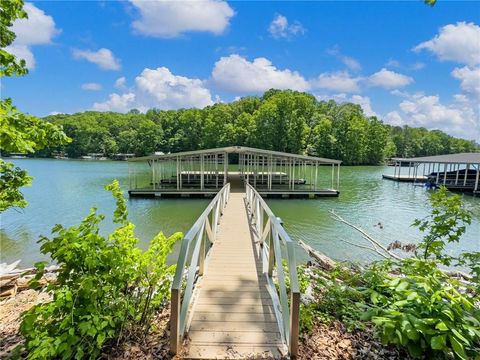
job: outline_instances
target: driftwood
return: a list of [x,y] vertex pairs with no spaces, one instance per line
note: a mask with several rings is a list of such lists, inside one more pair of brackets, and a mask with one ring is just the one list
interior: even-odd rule
[[[16,268],[20,261],[19,260],[11,264],[0,264],[0,299],[14,296],[19,292],[29,289],[29,282],[34,278],[37,271],[35,268],[19,269]],[[53,266],[47,267],[42,277],[38,282],[41,287],[50,283],[55,283],[57,279],[56,273],[59,269],[59,267],[54,265]]]
[[299,239],[299,242],[302,248],[315,260],[316,260],[320,267],[328,271],[333,269],[336,265],[336,262],[327,256],[314,249],[303,241]]

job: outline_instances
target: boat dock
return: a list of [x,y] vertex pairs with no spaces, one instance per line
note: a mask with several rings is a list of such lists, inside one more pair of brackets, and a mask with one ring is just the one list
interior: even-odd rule
[[[432,187],[446,186],[451,191],[469,192],[475,194],[480,193],[480,153],[461,153],[453,154],[411,158],[393,158],[394,168],[393,174],[383,174],[384,179],[392,180],[402,182],[415,182],[426,183]],[[409,164],[402,175],[402,169],[404,164]]]
[[314,198],[339,195],[340,169],[341,161],[329,159],[237,146],[211,149],[169,154],[153,155],[144,157],[129,159],[129,196],[135,196],[165,198],[172,197],[213,197],[228,182],[239,176],[244,183],[251,184],[263,197],[290,198]]
[[416,182],[425,183],[429,177],[425,176],[416,176],[400,175],[396,175],[384,174],[382,175],[383,179],[391,180],[401,182]]
[[[176,271],[172,284],[171,303],[171,352],[175,354],[182,353],[185,358],[198,359],[230,359],[295,357],[298,351],[299,313],[300,296],[293,243],[278,220],[259,194],[250,184],[245,184],[239,178],[221,189],[182,240]],[[288,268],[288,273],[284,272],[284,262]],[[287,292],[287,282],[291,286]]]

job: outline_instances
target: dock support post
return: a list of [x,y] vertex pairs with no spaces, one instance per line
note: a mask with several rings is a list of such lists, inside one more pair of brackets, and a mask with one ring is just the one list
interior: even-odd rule
[[456,164],[456,172],[455,185],[459,184],[458,183],[459,175],[460,164]]
[[155,169],[156,163],[155,165],[155,160],[152,160],[152,178],[153,190],[155,190],[156,186],[156,176]]
[[470,164],[466,164],[466,167],[464,179],[463,186],[466,186],[467,178],[469,170]]
[[177,156],[176,161],[176,178],[177,188],[177,192],[180,188],[179,177],[180,174],[179,173],[179,159]]
[[476,192],[478,189],[480,174],[480,164],[477,164],[477,171],[474,190]]
[[203,153],[200,157],[200,184],[201,190],[204,190],[204,157]]
[[339,191],[340,175],[340,163],[338,164],[337,173],[337,189],[335,190]]
[[333,190],[334,186],[334,182],[335,168],[335,164],[332,164],[332,168],[331,181],[331,187]]
[[224,178],[223,185],[226,185],[227,181],[228,173],[228,154],[226,151],[224,154]]
[[444,166],[444,176],[443,183],[445,186],[446,182],[447,174],[447,170],[448,164],[445,163]]

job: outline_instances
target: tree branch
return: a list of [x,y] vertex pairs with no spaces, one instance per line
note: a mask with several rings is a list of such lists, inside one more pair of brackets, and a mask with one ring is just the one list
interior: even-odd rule
[[[359,227],[349,222],[336,213],[332,209],[330,212],[335,220],[343,223],[356,230],[362,234],[364,239],[370,242],[374,249],[368,248],[380,254],[382,253],[377,249],[380,248],[387,255],[382,255],[386,258],[393,258],[397,260],[401,260],[402,258],[394,253],[390,251],[367,233]],[[357,246],[359,244],[351,244]]]

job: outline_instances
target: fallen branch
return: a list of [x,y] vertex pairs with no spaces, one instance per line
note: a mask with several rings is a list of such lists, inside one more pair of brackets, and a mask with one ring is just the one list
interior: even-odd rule
[[341,241],[351,245],[359,248],[363,248],[375,252],[381,256],[387,259],[390,258],[390,257],[386,255],[379,251],[378,250],[377,248],[373,246],[371,247],[364,245],[358,244],[351,242],[348,241],[344,239],[338,238]]
[[[372,244],[373,248],[372,250],[379,254],[387,258],[389,257],[398,260],[402,260],[402,258],[394,253],[390,251],[384,246],[359,227],[351,223],[344,219],[339,215],[332,210],[330,212],[335,220],[343,223],[356,230],[362,234],[364,239],[368,241]],[[380,248],[386,254],[383,254],[377,249]],[[359,245],[353,244],[357,246]]]
[[327,256],[314,249],[303,241],[299,239],[299,243],[304,250],[314,259],[315,259],[322,268],[328,271],[333,269],[336,265],[336,262]]

